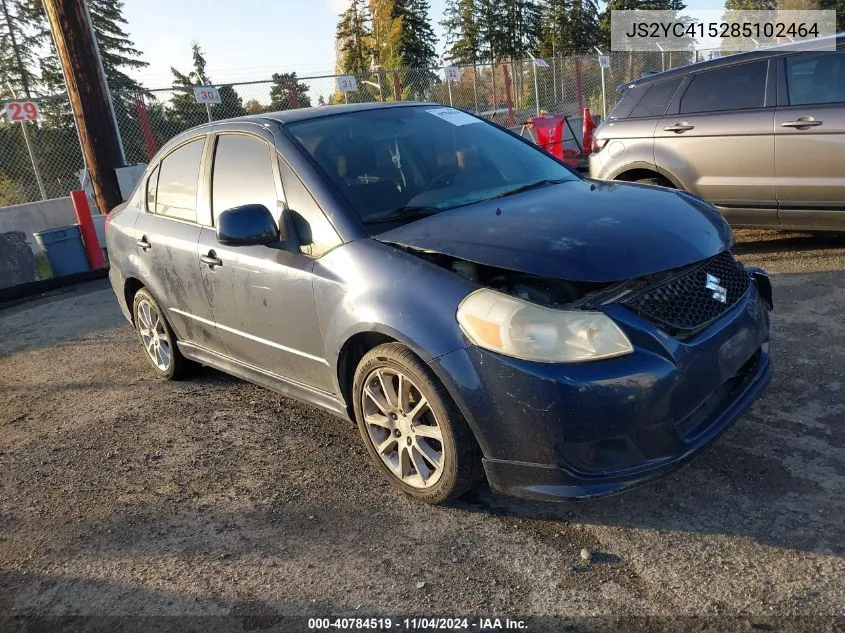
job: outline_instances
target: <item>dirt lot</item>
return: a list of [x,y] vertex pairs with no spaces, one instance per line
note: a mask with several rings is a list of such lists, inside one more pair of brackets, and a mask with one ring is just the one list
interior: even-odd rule
[[[668,626],[694,614],[716,624],[719,616],[744,616],[761,628],[774,621],[810,630],[833,630],[845,612],[845,375],[845,238],[741,231],[737,250],[744,261],[767,267],[774,275],[776,310],[773,316],[774,382],[764,398],[718,442],[683,470],[626,495],[587,503],[543,504],[498,497],[483,487],[452,507],[430,508],[405,499],[376,476],[352,427],[309,407],[207,368],[189,382],[167,383],[154,380],[133,333],[103,282],[0,311],[0,614],[83,615],[191,614],[232,617],[208,621],[204,628],[308,630],[272,614],[558,616],[534,622],[529,630],[554,630],[574,621],[576,631],[607,622],[590,616],[656,616],[651,622]],[[580,559],[582,547],[596,553],[589,564]],[[25,620],[5,620],[5,628],[26,626]],[[793,616],[827,616],[811,624]]]

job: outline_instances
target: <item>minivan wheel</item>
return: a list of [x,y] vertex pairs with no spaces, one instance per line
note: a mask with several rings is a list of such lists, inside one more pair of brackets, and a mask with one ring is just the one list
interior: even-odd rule
[[401,343],[387,343],[374,348],[363,357],[356,370],[353,383],[354,410],[360,434],[372,459],[393,485],[416,499],[433,504],[442,503],[459,497],[473,485],[481,472],[479,448],[466,422],[447,392],[423,362]]
[[184,376],[187,372],[189,361],[183,357],[176,344],[177,339],[156,301],[148,291],[142,288],[135,295],[133,305],[133,312],[136,329],[147,358],[157,375],[162,378],[172,380],[177,380]]

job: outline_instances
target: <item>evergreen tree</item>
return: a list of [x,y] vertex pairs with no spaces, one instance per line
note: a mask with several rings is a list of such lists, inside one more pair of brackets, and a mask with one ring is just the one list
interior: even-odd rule
[[772,10],[776,9],[778,4],[776,0],[726,0],[725,5],[725,10]]
[[542,56],[547,57],[562,55],[572,51],[568,41],[569,27],[569,5],[572,0],[546,0],[541,6],[541,23],[539,51]]
[[845,32],[845,0],[819,0],[819,8],[823,10],[836,10],[836,27],[837,33]]
[[514,59],[526,59],[528,55],[536,53],[540,30],[540,9],[534,0],[500,0],[502,14],[504,18],[501,31],[501,44],[498,48],[500,57]]
[[442,23],[446,36],[446,59],[453,63],[467,65],[472,64],[479,60],[481,43],[479,37],[479,29],[477,21],[477,13],[476,0],[448,0]]
[[[192,87],[212,85],[212,81],[206,71],[206,60],[198,43],[192,42],[193,70],[185,74],[171,66],[171,71],[174,77],[174,85],[186,89],[176,91],[171,99],[171,117],[183,130],[207,122],[208,116],[204,107],[196,103]],[[218,86],[221,103],[210,107],[220,110],[220,115],[216,118],[227,118],[241,116],[247,114],[241,99],[230,85]]]
[[402,64],[399,42],[402,35],[402,18],[397,15],[396,4],[395,0],[369,0],[369,14],[371,18],[371,34],[369,44],[371,52],[373,65],[388,70],[398,69]]
[[[291,73],[275,73],[272,75],[273,85],[270,91],[271,103],[271,111],[277,111],[291,109],[295,107],[302,108],[311,107],[310,97],[308,94],[309,86],[299,81],[295,72]],[[296,99],[292,98],[291,91],[295,91]]]
[[599,43],[599,12],[596,0],[571,0],[569,13],[568,28],[566,32],[566,45],[564,49],[566,53],[576,54],[593,53],[593,47]]
[[505,37],[504,25],[505,21],[504,5],[496,0],[476,0],[475,14],[481,54],[481,59],[491,62],[499,61],[503,57],[502,51],[505,47],[504,41]]
[[394,0],[394,10],[396,17],[400,22],[400,30],[398,42],[399,59],[402,65],[407,68],[429,68],[436,63],[436,52],[435,47],[437,40],[432,27],[429,16],[430,7],[428,0]]
[[141,85],[126,73],[147,67],[148,63],[141,59],[142,54],[135,46],[124,29],[127,22],[123,15],[123,0],[87,0],[92,24],[97,38],[98,46],[108,84],[112,91],[140,89]]
[[251,99],[244,103],[244,108],[247,114],[251,115],[255,115],[260,114],[274,110],[272,106],[268,107],[261,104],[257,99]]
[[33,69],[36,65],[37,51],[40,45],[40,26],[37,19],[32,14],[25,0],[0,0],[0,92],[10,98],[31,98],[36,92],[40,82]]
[[[132,91],[141,89],[140,83],[130,77],[127,72],[147,67],[148,63],[141,59],[142,53],[136,48],[124,29],[127,22],[123,15],[123,0],[87,0],[91,23],[96,36],[98,48],[109,88],[113,91]],[[40,0],[17,0],[24,5],[26,14],[39,25],[37,36],[40,45],[45,47],[51,52],[39,59],[43,82],[50,92],[59,92],[64,90],[64,81],[51,34],[49,23]]]
[[338,71],[345,74],[364,74],[371,66],[372,58],[370,21],[366,5],[363,0],[352,0],[349,8],[341,14],[336,33],[338,54],[337,67]]

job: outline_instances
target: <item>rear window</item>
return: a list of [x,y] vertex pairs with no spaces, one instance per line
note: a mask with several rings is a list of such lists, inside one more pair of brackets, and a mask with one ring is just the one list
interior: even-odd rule
[[638,84],[624,90],[620,99],[612,110],[609,115],[609,119],[624,119],[628,117],[646,92],[649,84]]
[[664,115],[682,79],[678,78],[652,84],[645,95],[639,102],[630,114],[630,118],[647,117],[656,117]]
[[755,62],[725,67],[696,74],[681,99],[680,110],[681,114],[737,110],[760,108],[764,106],[767,68],[768,62],[764,60]]

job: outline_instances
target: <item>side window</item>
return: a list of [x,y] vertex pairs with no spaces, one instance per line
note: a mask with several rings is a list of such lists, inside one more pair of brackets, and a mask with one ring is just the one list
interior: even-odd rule
[[150,175],[147,180],[146,189],[146,209],[148,213],[156,213],[156,200],[159,172],[159,167],[157,166]]
[[653,84],[631,113],[629,118],[650,117],[658,117],[664,115],[677,89],[681,82],[682,78],[677,78]]
[[609,119],[623,119],[627,118],[646,92],[646,86],[642,84],[638,84],[621,92],[620,99],[611,111],[609,115]]
[[189,221],[196,222],[196,203],[199,171],[205,137],[191,141],[180,147],[164,158],[160,165],[156,201],[156,212],[161,215]]
[[768,61],[764,60],[702,72],[695,75],[681,99],[680,114],[760,108],[764,106],[767,69]]
[[279,166],[288,209],[292,212],[293,223],[299,239],[304,251],[314,257],[319,257],[340,244],[341,240],[332,226],[304,185],[283,159],[279,157]]
[[248,204],[263,204],[274,216],[278,218],[277,203],[278,199],[271,159],[270,146],[259,138],[242,134],[223,134],[218,137],[214,157],[212,183],[212,212],[215,223],[220,212],[233,207]]
[[835,103],[845,103],[845,51],[841,51],[789,56],[785,58],[788,96],[790,105],[801,105]]

